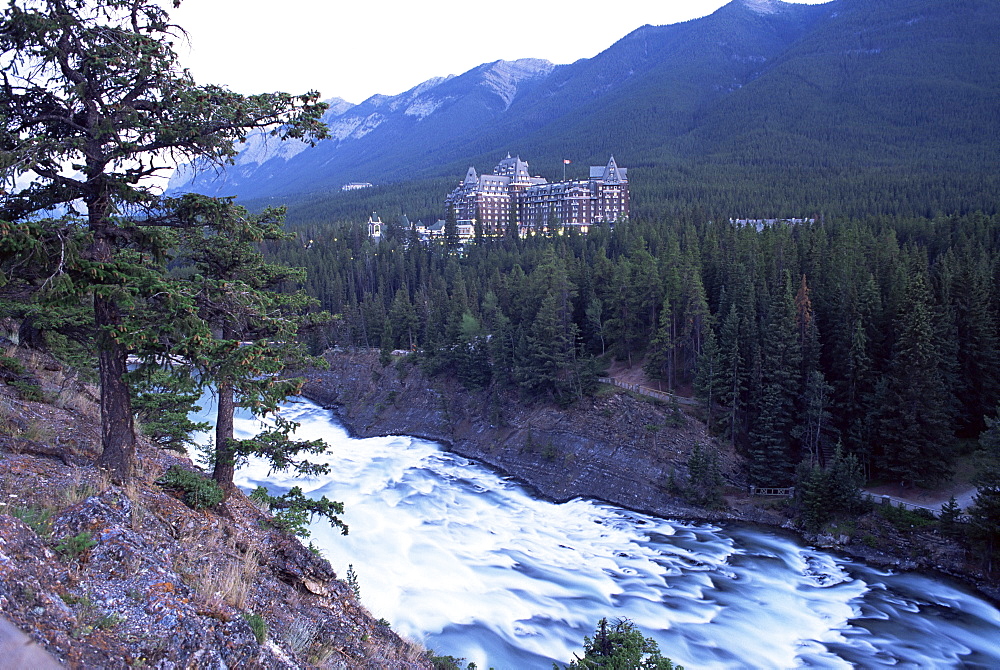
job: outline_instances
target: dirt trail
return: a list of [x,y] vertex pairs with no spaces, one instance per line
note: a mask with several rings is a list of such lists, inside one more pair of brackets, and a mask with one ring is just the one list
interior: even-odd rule
[[[653,388],[657,388],[656,382],[649,380],[644,370],[641,362],[635,362],[630,368],[627,361],[614,360],[608,370],[607,376],[614,378],[622,382],[632,384],[637,384]],[[668,389],[664,388],[661,390],[665,391]]]

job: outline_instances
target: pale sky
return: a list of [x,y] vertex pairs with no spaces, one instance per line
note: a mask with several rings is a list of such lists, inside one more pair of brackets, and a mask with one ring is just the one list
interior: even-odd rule
[[[182,61],[200,84],[221,84],[243,94],[283,91],[295,94],[317,89],[324,99],[338,96],[356,104],[376,93],[396,95],[432,77],[460,74],[480,64],[500,59],[543,58],[559,65],[594,56],[636,28],[646,24],[659,25],[672,24],[708,15],[725,4],[727,0],[587,0],[516,2],[500,0],[183,0],[180,9],[170,9],[172,21],[187,30],[191,43],[175,45]],[[817,4],[825,0],[792,0],[797,3]]]

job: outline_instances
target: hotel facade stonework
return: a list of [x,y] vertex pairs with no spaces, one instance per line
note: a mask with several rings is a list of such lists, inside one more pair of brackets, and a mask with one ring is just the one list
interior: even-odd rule
[[474,167],[470,167],[464,179],[445,199],[446,216],[454,216],[457,222],[480,223],[484,235],[499,235],[515,226],[520,235],[536,232],[555,232],[572,228],[585,232],[593,225],[611,224],[629,217],[629,190],[626,168],[618,168],[613,155],[605,166],[591,166],[588,179],[548,182],[545,178],[530,175],[527,162],[509,155],[496,166],[492,174],[478,175]]

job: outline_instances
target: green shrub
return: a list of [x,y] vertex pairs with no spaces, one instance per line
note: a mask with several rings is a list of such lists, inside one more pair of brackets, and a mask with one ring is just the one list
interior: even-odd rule
[[267,636],[267,624],[263,617],[259,614],[251,614],[244,614],[245,619],[252,630],[259,644],[263,644],[266,640]]
[[9,381],[10,385],[17,389],[20,397],[26,401],[40,402],[44,399],[44,395],[40,386],[30,382],[18,380]]
[[598,625],[593,638],[584,637],[584,658],[578,658],[565,667],[565,670],[584,670],[592,668],[617,668],[633,670],[682,670],[681,666],[674,666],[671,660],[662,656],[655,640],[645,637],[632,621],[625,619],[618,619],[612,623],[602,618]]
[[892,523],[897,529],[902,531],[932,527],[938,523],[934,515],[928,510],[920,509],[908,510],[901,506],[889,505],[880,505],[877,507],[879,514]]
[[[430,661],[434,670],[463,670],[462,664],[466,659],[457,657],[450,655],[435,655],[433,651],[430,651]],[[466,670],[474,670],[475,664],[470,662]]]
[[3,368],[19,376],[24,375],[26,371],[24,365],[17,359],[6,355],[0,354],[0,368]]
[[125,617],[110,613],[106,613],[99,616],[94,623],[94,627],[100,630],[108,630],[113,628],[125,621]]
[[55,548],[57,552],[62,553],[67,559],[74,560],[79,557],[98,543],[92,539],[91,532],[84,531],[74,536],[64,538]]
[[157,480],[158,484],[165,488],[183,493],[183,501],[190,507],[197,510],[213,507],[221,502],[225,496],[222,489],[215,481],[200,474],[174,465],[164,475]]

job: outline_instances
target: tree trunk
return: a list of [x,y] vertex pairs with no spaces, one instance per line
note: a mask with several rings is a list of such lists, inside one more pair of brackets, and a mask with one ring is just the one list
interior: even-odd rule
[[232,444],[234,437],[234,416],[235,406],[233,385],[232,381],[227,379],[219,382],[217,391],[218,395],[216,430],[215,461],[213,473],[213,478],[224,491],[227,499],[234,489],[233,481],[235,470],[235,451]]
[[33,316],[29,314],[22,321],[18,329],[18,343],[22,346],[37,349],[45,349],[45,342],[41,332],[35,325],[35,320]]
[[[127,350],[106,333],[102,333],[99,352],[100,394],[103,451],[96,463],[98,467],[109,470],[113,478],[119,481],[125,481],[133,477],[136,458],[136,443],[130,391],[124,379],[127,368]],[[103,298],[94,296],[95,322],[99,328],[118,325],[122,321],[117,305]]]
[[[127,349],[111,335],[123,323],[119,305],[111,299],[95,294],[94,301],[95,326],[98,332],[101,422],[102,434],[102,453],[95,464],[110,471],[112,477],[119,481],[126,481],[133,476],[136,457],[136,443],[130,391],[124,377],[127,370]],[[94,240],[88,252],[92,261],[104,263],[111,262],[113,246],[109,221],[110,201],[106,193],[99,193],[88,202],[89,226],[94,235]]]

